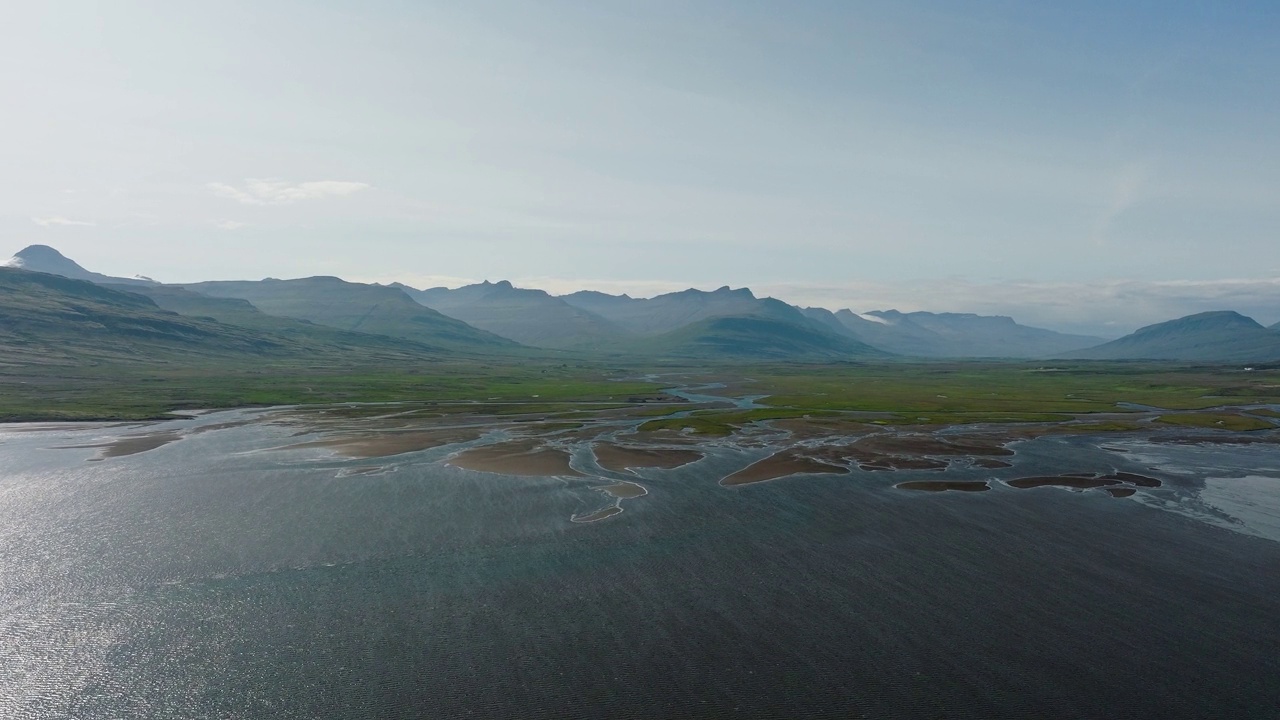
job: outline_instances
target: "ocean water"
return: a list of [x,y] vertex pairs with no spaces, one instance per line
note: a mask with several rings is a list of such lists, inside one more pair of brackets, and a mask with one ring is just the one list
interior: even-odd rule
[[443,462],[453,447],[369,460],[338,459],[323,448],[272,450],[298,441],[295,428],[263,421],[198,433],[147,452],[102,460],[89,445],[125,434],[220,425],[266,417],[259,411],[232,411],[147,427],[0,427],[0,718],[281,718],[1088,717],[1280,717],[1280,540],[1274,525],[1280,457],[1268,446],[1177,446],[1136,439],[1045,438],[1017,445],[1016,468],[948,472],[958,479],[1117,469],[1154,474],[1166,483],[1127,499],[1051,488],[1016,490],[998,482],[986,493],[912,493],[891,487],[905,480],[939,478],[929,471],[805,476],[729,489],[717,481],[761,453],[720,445],[704,460],[675,470],[639,470],[648,493],[608,520],[583,524],[569,518],[603,505],[596,478],[515,477],[460,470]]

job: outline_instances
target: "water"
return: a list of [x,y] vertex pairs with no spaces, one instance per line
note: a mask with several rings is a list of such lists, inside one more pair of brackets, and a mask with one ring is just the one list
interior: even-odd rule
[[[1103,450],[1095,440],[1046,438],[1018,445],[1016,469],[956,471],[955,478],[1160,467],[1167,484],[1126,500],[1054,489],[932,494],[894,490],[893,483],[939,475],[902,472],[800,477],[727,490],[716,481],[760,454],[718,445],[707,459],[676,470],[639,472],[648,493],[605,522],[579,524],[569,519],[602,504],[596,480],[499,476],[447,467],[449,447],[372,460],[343,460],[320,448],[268,450],[307,439],[288,425],[256,422],[194,434],[149,452],[97,461],[94,448],[60,449],[158,428],[64,428],[35,432],[0,429],[0,718],[33,718],[756,717],[1273,717],[1280,702],[1280,542],[1266,530],[1280,459],[1271,447],[1169,446],[1126,440],[1127,454]],[[270,416],[239,410],[165,424],[182,432]]]

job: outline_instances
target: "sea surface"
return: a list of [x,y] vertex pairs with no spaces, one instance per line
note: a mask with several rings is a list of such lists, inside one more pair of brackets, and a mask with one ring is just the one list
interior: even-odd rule
[[[507,476],[459,469],[444,462],[455,446],[369,460],[342,459],[324,447],[280,448],[307,439],[256,410],[220,412],[153,425],[0,426],[0,717],[14,720],[148,718],[884,718],[1280,718],[1280,445],[1164,444],[1141,436],[1047,437],[1016,444],[1013,469],[948,471],[957,479],[1123,470],[1158,476],[1165,484],[1123,499],[1056,488],[1019,490],[995,481],[988,493],[922,493],[895,489],[896,482],[940,477],[936,472],[870,472],[795,477],[728,489],[717,482],[762,454],[721,445],[682,469],[637,471],[648,493],[601,523],[570,520],[600,505],[599,479]],[[106,458],[95,445],[124,435],[170,431],[182,439],[137,454]]]

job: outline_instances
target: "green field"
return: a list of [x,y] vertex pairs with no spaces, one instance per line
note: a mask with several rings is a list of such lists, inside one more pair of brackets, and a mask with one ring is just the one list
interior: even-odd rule
[[[1116,405],[1125,402],[1178,412],[1165,414],[1165,423],[1239,429],[1271,427],[1264,417],[1193,412],[1214,408],[1280,402],[1280,369],[1244,372],[1161,364],[1087,363],[1051,368],[1023,363],[897,363],[806,365],[726,365],[721,367],[629,366],[603,362],[493,361],[380,362],[370,367],[285,360],[256,364],[226,363],[146,365],[101,363],[92,367],[11,366],[0,372],[0,419],[7,421],[70,419],[136,419],[161,417],[173,410],[346,402],[491,403],[499,407],[476,406],[492,414],[568,412],[620,407],[641,398],[651,399],[664,387],[713,381],[727,383],[722,395],[764,394],[763,409],[695,410],[689,418],[665,418],[673,408],[636,406],[638,416],[652,417],[644,429],[688,429],[705,434],[723,434],[755,421],[784,418],[842,416],[883,424],[923,424],[1055,422],[1108,414],[1092,424],[1100,430],[1132,427],[1114,416],[1134,409]],[[655,381],[634,380],[652,370],[663,374]]]

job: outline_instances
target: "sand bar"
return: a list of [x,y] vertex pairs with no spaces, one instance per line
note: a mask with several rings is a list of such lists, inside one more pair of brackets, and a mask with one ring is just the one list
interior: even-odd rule
[[99,454],[96,460],[126,456],[149,451],[163,446],[181,439],[183,435],[170,431],[145,435],[124,437],[102,443],[79,445],[59,446],[59,449],[74,449],[95,448],[99,449]]
[[571,517],[571,522],[586,523],[600,521],[618,514],[622,512],[622,508],[618,506],[614,505],[593,512],[585,515]]
[[615,484],[594,488],[620,500],[625,499],[631,499],[645,496],[649,493],[646,488],[636,483],[623,481]]
[[468,449],[450,458],[448,464],[465,469],[508,475],[531,476],[570,476],[579,477],[583,475],[571,468],[569,453],[561,449],[543,447],[539,441],[533,439],[501,443]]
[[476,427],[435,430],[391,431],[330,438],[285,446],[277,449],[288,450],[313,447],[327,447],[341,455],[352,458],[369,458],[384,457],[433,448],[455,443],[473,440],[483,435],[487,428]]
[[1049,476],[1047,477],[1032,477],[1018,478],[1006,482],[1009,486],[1022,489],[1053,486],[1077,489],[1089,489],[1121,484],[1119,481],[1106,478],[1092,477]]
[[719,483],[724,486],[735,486],[767,481],[797,474],[823,473],[844,474],[848,472],[847,468],[833,465],[799,454],[796,449],[786,449],[760,460],[722,479]]
[[602,442],[593,445],[593,451],[600,466],[611,471],[621,472],[634,467],[653,467],[665,469],[673,469],[702,459],[705,454],[693,450],[674,448],[651,448],[620,445]]

